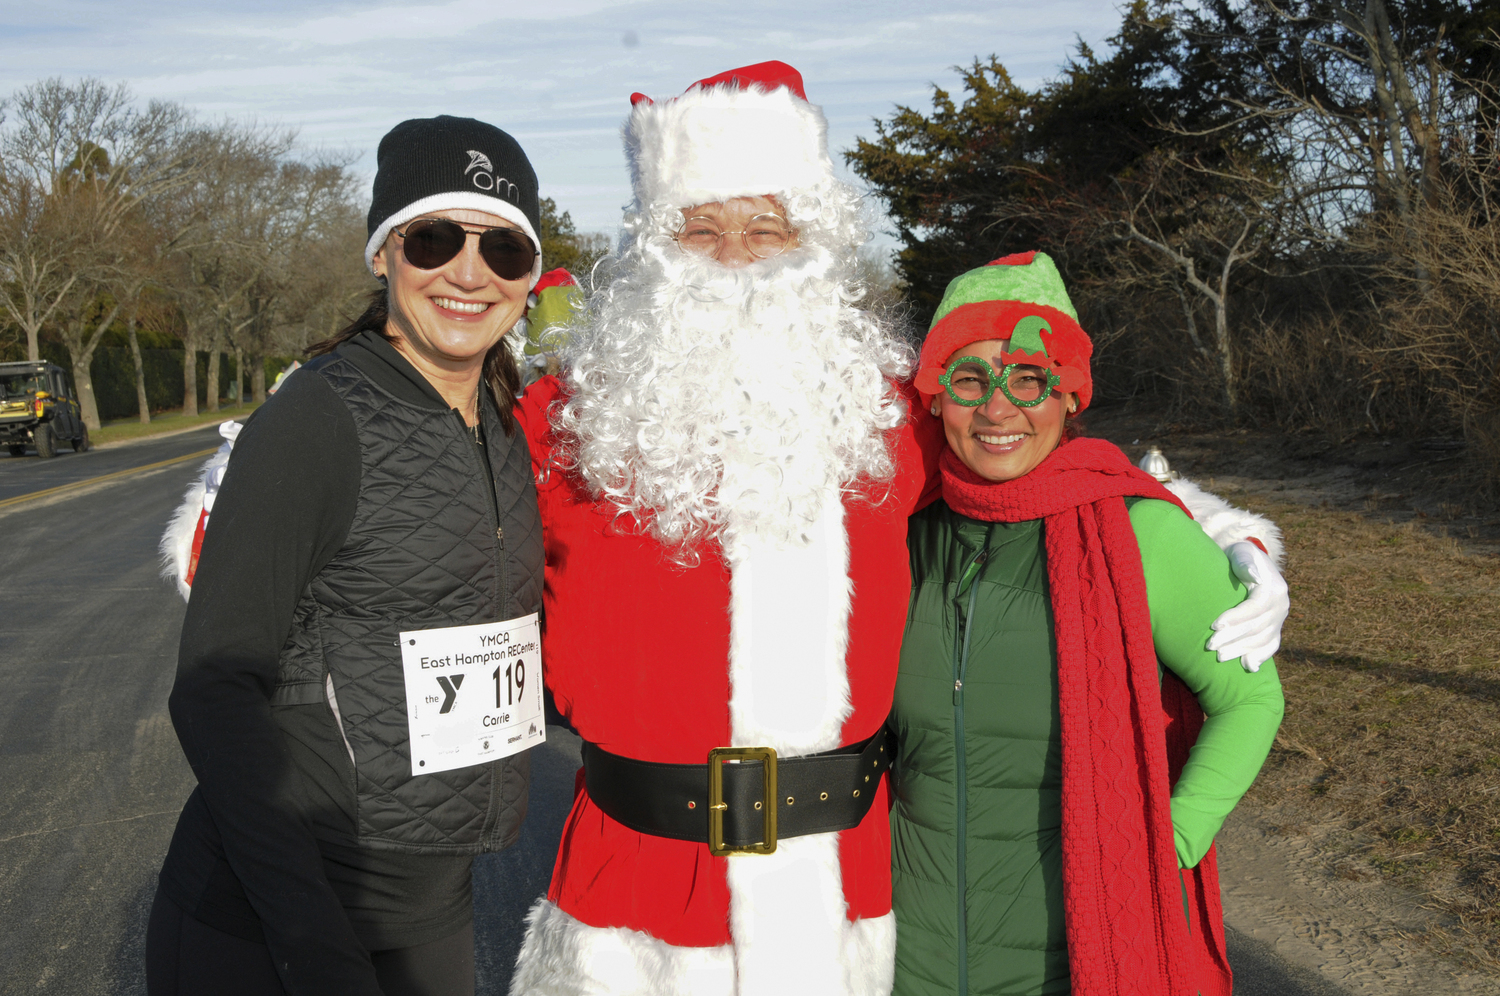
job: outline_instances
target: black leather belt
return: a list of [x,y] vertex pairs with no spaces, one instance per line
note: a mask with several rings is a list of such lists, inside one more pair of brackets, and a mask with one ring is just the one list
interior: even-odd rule
[[597,806],[611,818],[638,832],[707,844],[714,855],[774,852],[778,839],[853,828],[863,820],[872,803],[879,779],[890,766],[893,749],[886,729],[864,742],[817,755],[778,759],[771,748],[718,748],[710,752],[708,764],[689,765],[646,762],[613,754],[587,741],[583,745],[586,791]]

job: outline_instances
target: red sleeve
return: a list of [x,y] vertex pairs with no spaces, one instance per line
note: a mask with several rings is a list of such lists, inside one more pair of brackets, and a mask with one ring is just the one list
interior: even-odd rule
[[514,413],[527,439],[531,455],[534,477],[539,477],[548,457],[552,450],[550,413],[554,405],[562,400],[564,392],[562,384],[555,375],[547,375],[530,385],[516,401]]
[[941,496],[940,456],[946,444],[942,421],[932,416],[911,382],[903,382],[897,387],[907,407],[907,420],[897,430],[898,476],[901,480],[901,498],[907,503],[906,512],[910,514],[930,504]]

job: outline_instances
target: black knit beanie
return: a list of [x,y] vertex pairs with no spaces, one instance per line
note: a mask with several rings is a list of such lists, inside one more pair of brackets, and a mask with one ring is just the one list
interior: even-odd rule
[[535,173],[520,145],[506,132],[476,119],[445,116],[407,120],[394,127],[379,143],[372,201],[367,220],[369,236],[365,252],[366,266],[372,266],[374,255],[384,243],[391,229],[413,218],[433,211],[463,208],[494,214],[520,227],[530,238],[538,250],[530,282],[534,287],[542,272],[539,193]]

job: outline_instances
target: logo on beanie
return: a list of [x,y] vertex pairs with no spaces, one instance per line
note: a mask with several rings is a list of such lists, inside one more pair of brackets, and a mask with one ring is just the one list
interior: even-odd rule
[[493,164],[485,153],[475,150],[467,150],[470,157],[470,161],[464,172],[466,176],[472,174],[471,178],[475,187],[488,192],[492,191],[510,201],[519,203],[519,190],[517,185],[505,178],[497,178],[493,176]]

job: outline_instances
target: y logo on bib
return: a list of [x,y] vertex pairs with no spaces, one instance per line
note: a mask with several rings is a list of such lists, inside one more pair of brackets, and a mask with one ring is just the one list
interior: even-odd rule
[[457,695],[458,689],[462,684],[465,675],[460,673],[452,676],[451,680],[445,676],[441,676],[436,679],[443,691],[445,698],[439,710],[440,715],[450,713]]

